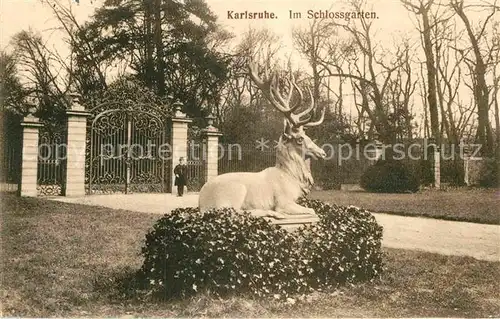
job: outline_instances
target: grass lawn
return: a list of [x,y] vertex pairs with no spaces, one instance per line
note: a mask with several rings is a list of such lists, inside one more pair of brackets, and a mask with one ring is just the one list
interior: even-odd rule
[[317,199],[340,205],[352,205],[360,207],[376,212],[380,212],[392,214],[414,216],[423,216],[442,219],[474,222],[488,224],[500,224],[500,190],[496,189],[454,189],[437,191],[433,190],[427,190],[412,194],[389,194],[371,193],[363,191],[313,191],[310,195],[311,198]]
[[29,199],[7,196],[2,199],[3,208],[2,217],[2,284],[0,293],[4,316],[58,317],[81,316],[103,317],[131,315],[137,316],[186,317],[200,316],[221,317],[372,317],[401,316],[412,317],[435,316],[472,317],[500,316],[500,300],[499,291],[500,263],[481,261],[470,258],[442,256],[434,254],[399,250],[386,250],[387,269],[382,278],[374,282],[330,292],[317,293],[309,296],[310,302],[299,301],[292,306],[271,300],[260,301],[242,296],[220,299],[206,293],[187,300],[166,302],[155,301],[148,298],[127,297],[116,283],[117,279],[139,268],[142,262],[139,252],[146,232],[160,216],[34,199]]

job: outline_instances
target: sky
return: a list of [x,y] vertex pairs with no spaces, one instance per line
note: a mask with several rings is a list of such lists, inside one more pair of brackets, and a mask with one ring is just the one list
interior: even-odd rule
[[[307,19],[307,10],[323,10],[340,11],[344,9],[343,1],[333,0],[248,0],[244,1],[238,0],[207,0],[208,5],[219,18],[219,23],[237,35],[241,34],[250,27],[268,27],[283,38],[284,48],[291,50],[291,32],[293,27],[307,25],[311,20]],[[31,29],[40,31],[49,42],[58,49],[64,46],[60,38],[63,35],[52,30],[58,26],[57,20],[53,17],[50,9],[46,5],[42,5],[40,0],[0,0],[0,23],[1,27],[0,48],[5,49],[8,45],[10,38],[16,33],[24,29]],[[409,15],[397,0],[371,0],[366,10],[376,12],[378,18],[375,24],[379,37],[383,35],[379,40],[389,40],[393,34],[403,34],[412,30],[413,26],[410,20]],[[70,5],[75,15],[80,22],[85,21],[104,0],[80,0],[77,4],[75,0],[60,0],[64,4]],[[274,12],[278,19],[270,20],[248,20],[228,19],[228,11],[240,12],[245,11],[263,11]],[[289,19],[289,10],[302,13],[302,19]]]

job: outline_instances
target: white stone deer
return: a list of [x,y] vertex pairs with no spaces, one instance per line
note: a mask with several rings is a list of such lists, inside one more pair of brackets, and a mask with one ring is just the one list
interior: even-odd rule
[[[279,81],[276,73],[263,79],[259,76],[255,65],[251,64],[249,68],[250,77],[274,107],[280,111],[285,117],[284,131],[279,140],[276,156],[276,165],[255,173],[247,172],[238,172],[222,174],[205,184],[202,188],[199,195],[199,207],[202,212],[212,208],[230,207],[239,210],[246,210],[251,211],[253,215],[278,219],[289,218],[298,218],[315,214],[313,209],[301,206],[295,202],[301,196],[309,193],[314,182],[309,165],[310,158],[322,158],[326,156],[325,152],[312,141],[305,133],[304,127],[317,126],[323,122],[325,112],[323,108],[320,118],[313,122],[311,112],[314,108],[314,100],[311,92],[308,88],[310,99],[310,105],[300,113],[294,113],[300,106],[303,99],[302,91],[296,83],[292,75],[286,80],[288,84],[288,94],[284,97],[279,88]],[[294,89],[298,92],[299,96],[298,102],[294,105],[290,106]]]

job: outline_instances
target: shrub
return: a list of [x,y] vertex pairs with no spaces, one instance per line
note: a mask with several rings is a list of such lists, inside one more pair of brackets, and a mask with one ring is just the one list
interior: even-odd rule
[[334,165],[333,161],[316,161],[311,165],[311,169],[315,182],[315,186],[319,187],[320,189],[324,190],[341,189],[342,177],[339,171],[339,166]]
[[420,183],[416,175],[405,164],[400,161],[392,160],[379,160],[374,165],[369,167],[364,173],[361,178],[361,187],[368,191],[375,192],[394,193],[411,192],[415,192],[419,190]]
[[295,269],[297,255],[294,236],[277,225],[273,225],[262,218],[253,217],[248,213],[241,213],[229,208],[209,211],[202,213],[196,208],[177,209],[160,219],[146,237],[146,244],[142,251],[145,259],[142,269],[143,274],[150,284],[150,289],[166,297],[185,296],[192,294],[199,290],[208,289],[221,295],[233,291],[251,291],[259,295],[274,293],[281,291],[299,291],[303,285]]
[[177,209],[160,219],[146,236],[146,242],[142,252],[145,259],[141,271],[147,289],[166,298],[191,295],[201,290],[208,290],[219,295],[250,292],[258,296],[286,297],[291,294],[308,292],[312,290],[349,282],[351,283],[376,277],[382,271],[382,255],[380,246],[382,230],[370,213],[358,208],[333,206],[319,201],[302,199],[301,204],[315,208],[321,221],[312,226],[302,227],[295,232],[290,232],[261,218],[251,216],[248,212],[240,212],[227,208],[200,213],[197,208],[187,208]]
[[500,175],[498,170],[499,164],[498,160],[494,158],[483,158],[483,162],[481,166],[481,169],[479,173],[480,178],[479,179],[479,185],[483,187],[500,187]]
[[464,164],[463,160],[459,159],[451,160],[445,160],[441,161],[440,165],[440,169],[441,183],[449,183],[450,186],[465,186],[464,177]]
[[322,288],[338,284],[351,283],[369,280],[380,274],[382,270],[382,252],[381,248],[382,232],[382,227],[378,225],[373,215],[369,211],[352,206],[347,207],[327,204],[318,200],[312,200],[300,199],[300,204],[314,209],[319,218],[318,222],[310,226],[299,228],[297,235],[300,242],[300,254],[302,259],[308,261],[307,266],[311,269],[308,281],[309,286],[316,288]]
[[426,159],[422,159],[417,162],[417,163],[415,171],[417,172],[419,180],[421,185],[428,186],[433,184],[434,180],[434,173],[432,169],[433,167],[431,160]]
[[315,186],[321,190],[340,190],[341,188],[341,184],[339,180],[335,176],[329,175],[324,175],[319,178],[320,179],[315,179]]

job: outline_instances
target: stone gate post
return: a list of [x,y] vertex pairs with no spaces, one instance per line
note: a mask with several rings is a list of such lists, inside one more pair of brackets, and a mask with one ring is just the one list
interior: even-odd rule
[[464,177],[464,181],[463,181],[466,186],[470,186],[469,171],[470,151],[468,145],[467,145],[461,141],[461,145],[460,146],[461,150],[460,154],[462,157],[463,163]]
[[439,189],[440,189],[440,163],[441,153],[440,145],[436,145],[436,140],[433,138],[430,139],[432,151],[430,155],[431,163],[431,170],[434,178],[433,179],[433,187]]
[[18,189],[18,194],[21,196],[37,196],[37,180],[38,166],[39,134],[39,129],[44,125],[40,123],[38,118],[30,114],[31,115],[26,116],[21,123],[22,128],[22,138],[21,169],[21,178]]
[[435,152],[434,151],[433,160],[434,182],[434,187],[440,190],[440,148],[438,145]]
[[218,151],[218,145],[219,137],[223,135],[217,128],[213,126],[214,117],[210,115],[207,118],[208,122],[208,126],[201,131],[203,132],[205,141],[206,141],[204,149],[205,169],[205,183],[209,181],[218,175],[218,158],[219,160]]
[[171,141],[171,159],[172,163],[171,167],[172,171],[170,174],[172,176],[171,181],[171,192],[174,193],[175,174],[173,174],[173,169],[178,162],[180,157],[184,157],[187,162],[188,156],[188,148],[187,144],[188,140],[188,126],[192,121],[192,119],[187,118],[186,114],[181,111],[180,108],[183,105],[177,101],[174,105],[176,111],[174,117],[172,118]]
[[377,140],[375,142],[375,162],[382,159],[383,160],[385,160],[384,147],[383,143]]
[[66,167],[65,196],[85,196],[85,159],[87,119],[91,114],[85,110],[79,99],[80,95],[76,93],[72,93],[70,96],[72,100],[70,109],[66,111],[67,119],[67,133],[66,156]]

